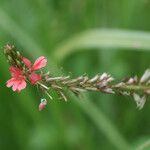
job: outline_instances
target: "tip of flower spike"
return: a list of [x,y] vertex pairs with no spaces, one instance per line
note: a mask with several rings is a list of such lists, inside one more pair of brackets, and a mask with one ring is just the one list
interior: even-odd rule
[[45,108],[47,104],[47,100],[45,99],[41,99],[41,103],[39,105],[39,111],[42,111],[44,108],[45,110]]
[[14,45],[13,45],[8,44],[4,46],[4,52],[5,54],[9,54],[10,53],[13,48],[14,50]]

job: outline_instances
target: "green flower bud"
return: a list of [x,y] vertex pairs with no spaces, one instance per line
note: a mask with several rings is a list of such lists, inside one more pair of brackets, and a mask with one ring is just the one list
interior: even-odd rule
[[21,60],[22,57],[19,51],[16,52],[18,58],[20,58]]
[[22,67],[22,63],[20,61],[16,60],[17,65],[18,67]]
[[4,48],[4,54],[9,54],[13,51],[11,50],[14,49],[14,46],[12,45],[7,44]]
[[7,57],[9,61],[9,62],[13,62],[13,60],[11,56],[9,54]]

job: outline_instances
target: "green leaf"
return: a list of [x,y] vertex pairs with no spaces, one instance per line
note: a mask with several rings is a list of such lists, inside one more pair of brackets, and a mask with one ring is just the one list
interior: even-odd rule
[[108,29],[92,29],[94,30],[85,31],[82,33],[77,34],[77,35],[69,39],[64,42],[59,46],[55,49],[54,53],[54,57],[58,60],[60,61],[64,59],[69,55],[82,49],[83,50],[87,50],[105,48],[109,48],[110,50],[120,48],[122,48],[127,50],[131,49],[137,51],[149,51],[150,49],[150,33],[138,31],[126,30]]

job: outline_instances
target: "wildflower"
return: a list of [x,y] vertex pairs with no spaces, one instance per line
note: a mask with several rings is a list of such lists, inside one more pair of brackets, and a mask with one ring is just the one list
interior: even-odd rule
[[45,110],[45,108],[47,104],[47,100],[45,99],[41,99],[41,103],[39,105],[39,111],[42,111],[44,108]]
[[19,92],[25,88],[26,86],[25,76],[23,75],[21,70],[19,68],[11,66],[9,70],[11,74],[12,79],[11,77],[11,79],[7,81],[6,86],[8,87],[12,87],[13,92],[14,91],[18,91]]
[[44,67],[45,67],[47,63],[47,59],[43,56],[40,57],[35,61],[33,65],[32,64],[30,60],[24,57],[23,56],[22,60],[24,63],[28,68],[30,73],[29,78],[29,79],[31,83],[31,84],[35,84],[42,79],[42,77],[36,73],[34,72],[38,70],[39,70]]
[[26,65],[29,70],[24,72],[26,73],[24,75],[22,70],[24,70],[22,67],[21,69],[17,66],[11,66],[9,70],[11,74],[11,79],[7,81],[6,86],[8,87],[12,87],[13,92],[14,91],[18,91],[19,92],[25,88],[26,88],[26,79],[29,79],[32,85],[36,84],[38,81],[42,80],[42,77],[36,73],[34,72],[46,66],[47,62],[47,59],[43,56],[42,56],[38,58],[33,65],[32,65],[31,61],[24,57],[22,58],[22,62]]

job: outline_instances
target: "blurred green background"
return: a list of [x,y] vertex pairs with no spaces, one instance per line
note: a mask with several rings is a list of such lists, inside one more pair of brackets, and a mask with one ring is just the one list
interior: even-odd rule
[[[86,73],[91,77],[98,73],[108,72],[118,79],[129,76],[142,75],[145,69],[149,67],[150,61],[150,32],[150,0],[53,0],[0,0],[0,48],[1,46],[0,60],[0,150],[47,150],[51,149],[60,150],[84,150],[118,150],[136,149],[145,143],[148,145],[150,137],[150,121],[149,117],[150,105],[148,100],[145,106],[141,111],[137,111],[134,99],[127,97],[107,95],[99,93],[89,93],[79,98],[69,95],[69,101],[66,103],[60,100],[54,95],[54,101],[50,101],[46,109],[40,113],[38,110],[38,105],[40,101],[40,95],[37,90],[29,85],[27,89],[18,94],[5,87],[5,83],[10,77],[8,70],[8,65],[2,53],[2,47],[7,43],[11,43],[16,45],[26,57],[34,59],[41,55],[45,55],[49,60],[48,68],[53,75],[65,74],[70,74],[74,77]],[[146,148],[149,150],[150,146]]]

